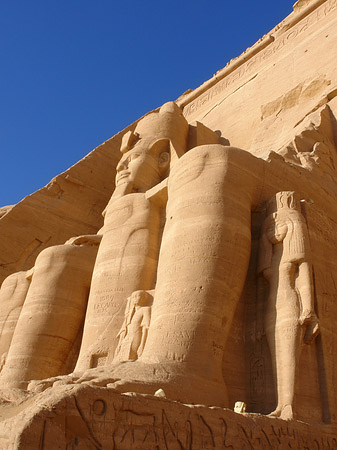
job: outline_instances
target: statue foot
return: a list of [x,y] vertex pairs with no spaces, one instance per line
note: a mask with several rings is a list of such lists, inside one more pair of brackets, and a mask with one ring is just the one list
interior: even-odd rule
[[53,386],[71,384],[75,382],[77,378],[72,375],[74,374],[70,374],[68,375],[58,376],[45,379],[41,380],[32,380],[28,383],[27,390],[28,391],[32,392],[35,394],[42,392],[49,388]]
[[15,404],[19,404],[25,401],[31,397],[32,397],[32,393],[31,393],[26,390],[18,388],[0,388],[0,407],[12,404],[15,405]]
[[307,327],[307,329],[305,333],[304,340],[305,344],[309,344],[308,345],[312,344],[315,339],[320,332],[319,324],[314,322],[311,322]]
[[280,418],[284,420],[292,420],[293,418],[293,410],[291,405],[290,404],[283,406],[281,413]]
[[60,386],[70,384],[89,384],[99,386],[107,386],[107,384],[117,382],[118,378],[110,376],[109,370],[99,367],[101,368],[90,369],[84,372],[73,373],[66,375],[51,377],[46,379],[38,380],[31,380],[28,384],[27,391],[31,392],[35,394],[42,392],[51,387]]
[[95,386],[106,387],[120,380],[120,378],[114,376],[114,371],[113,366],[103,366],[101,367],[89,369],[85,371],[76,379],[75,384],[86,384]]
[[166,398],[179,401],[185,403],[194,403],[215,406],[228,407],[227,394],[225,384],[221,381],[216,382],[197,376],[193,372],[186,374],[184,370],[177,368],[177,365],[173,364],[146,363],[139,360],[114,363],[110,365],[86,370],[77,380],[76,383],[82,383],[114,389],[121,393],[132,392],[153,395],[160,389],[164,391]]
[[278,417],[284,420],[292,420],[293,418],[293,412],[292,407],[290,404],[286,404],[286,405],[278,407],[272,412],[269,415],[268,413],[268,417]]
[[269,417],[280,417],[281,413],[281,408],[277,407],[275,410],[268,414]]
[[170,365],[165,365],[157,363],[145,363],[137,360],[116,363],[106,366],[97,367],[84,371],[56,377],[49,378],[44,380],[32,380],[27,387],[28,391],[34,394],[42,392],[46,389],[62,385],[73,384],[85,384],[93,386],[106,387],[109,389],[113,389],[120,393],[132,392],[153,395],[161,388],[167,398],[185,403],[200,404],[212,406],[229,407],[228,403],[226,387],[222,380],[218,381],[213,381],[197,375],[192,371],[187,373],[178,366],[174,364]]

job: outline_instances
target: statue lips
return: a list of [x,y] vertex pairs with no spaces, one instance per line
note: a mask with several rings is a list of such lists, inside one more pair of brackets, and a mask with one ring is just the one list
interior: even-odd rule
[[116,183],[117,185],[120,181],[121,180],[125,178],[129,177],[130,173],[130,171],[123,171],[119,173],[116,178]]

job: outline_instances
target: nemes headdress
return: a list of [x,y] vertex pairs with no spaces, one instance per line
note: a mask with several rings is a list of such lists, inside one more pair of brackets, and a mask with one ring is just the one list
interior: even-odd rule
[[173,102],[168,102],[161,107],[158,112],[151,113],[144,117],[137,125],[134,131],[130,131],[123,136],[121,148],[121,152],[125,154],[137,140],[151,138],[157,140],[164,139],[168,139],[170,143],[171,161],[173,162],[184,154],[186,150],[189,127],[188,123],[184,117],[180,108]]

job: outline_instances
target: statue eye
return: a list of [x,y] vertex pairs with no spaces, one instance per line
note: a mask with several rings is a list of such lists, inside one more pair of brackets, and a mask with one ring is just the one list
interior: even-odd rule
[[138,153],[134,153],[130,155],[128,159],[130,160],[128,161],[131,161],[139,157],[141,155]]

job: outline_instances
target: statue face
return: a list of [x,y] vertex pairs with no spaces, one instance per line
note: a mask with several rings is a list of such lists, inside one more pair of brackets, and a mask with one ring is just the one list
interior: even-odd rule
[[132,293],[131,299],[134,305],[138,305],[141,304],[144,296],[144,291],[143,291],[139,290],[141,291],[136,291]]
[[117,172],[116,177],[116,188],[125,185],[127,188],[127,193],[138,192],[144,192],[157,184],[161,181],[160,158],[161,155],[157,156],[158,154],[150,149],[148,140],[142,139],[136,143],[133,148],[126,152],[122,157],[116,168]]
[[278,243],[283,241],[287,233],[288,228],[286,223],[277,219],[272,219],[274,220],[271,220],[266,230],[267,236],[270,241],[274,244]]

